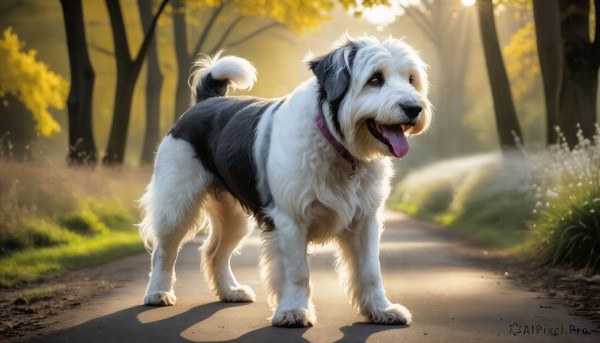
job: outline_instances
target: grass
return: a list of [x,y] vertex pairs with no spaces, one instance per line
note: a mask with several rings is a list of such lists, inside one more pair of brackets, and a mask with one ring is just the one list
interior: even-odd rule
[[584,269],[591,273],[600,272],[600,140],[589,141],[580,137],[578,146],[571,151],[565,144],[554,147],[541,156],[534,156],[532,160],[538,176],[536,187],[537,202],[534,211],[538,214],[530,224],[531,230],[526,247],[534,253],[537,260],[544,264],[565,266]]
[[137,222],[136,199],[140,196],[150,174],[144,170],[116,169],[78,169],[46,164],[19,164],[0,161],[0,287],[12,287],[57,276],[67,271],[116,259],[145,250],[133,223]]
[[69,244],[53,247],[27,250],[15,253],[8,257],[3,259],[0,268],[0,285],[4,287],[13,287],[21,284],[43,280],[58,276],[65,272],[87,266],[99,264],[121,258],[145,250],[140,240],[138,233],[134,232],[120,232],[88,238],[82,238]]
[[389,207],[428,220],[434,221],[458,232],[468,238],[490,248],[512,248],[522,242],[526,234],[526,223],[533,218],[531,209],[536,200],[529,194],[527,174],[522,158],[518,155],[504,156],[497,154],[486,154],[435,163],[410,174],[397,185],[390,198]]
[[109,232],[108,228],[98,217],[94,212],[86,209],[86,210],[64,214],[58,217],[58,222],[61,226],[65,227],[70,231],[82,235],[90,235],[105,234]]
[[580,136],[579,145],[571,150],[565,143],[540,151],[510,155],[490,154],[439,162],[415,171],[405,177],[397,186],[391,196],[389,206],[416,216],[437,222],[459,233],[488,247],[506,249],[532,256],[541,264],[582,269],[590,273],[600,272],[600,139],[587,140]]

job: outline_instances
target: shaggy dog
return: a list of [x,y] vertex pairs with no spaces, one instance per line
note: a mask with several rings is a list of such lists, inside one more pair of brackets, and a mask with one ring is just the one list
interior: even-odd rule
[[237,57],[200,57],[190,78],[193,106],[180,117],[159,146],[151,182],[141,200],[143,219],[140,225],[140,233],[152,253],[150,279],[144,301],[148,305],[173,305],[176,300],[173,287],[175,279],[174,266],[181,243],[202,227],[207,227],[208,236],[202,247],[202,265],[206,279],[221,300],[227,302],[250,302],[256,299],[253,289],[238,283],[230,268],[230,257],[251,228],[247,213],[251,213],[262,229],[262,255],[260,263],[270,305],[274,311],[271,321],[274,326],[293,327],[312,326],[316,321],[307,261],[307,244],[334,241],[337,245],[337,268],[343,286],[355,308],[372,323],[405,324],[411,322],[411,314],[404,306],[392,303],[386,296],[382,282],[378,252],[383,207],[390,190],[389,183],[392,172],[390,157],[402,158],[409,150],[407,136],[422,132],[427,128],[431,118],[426,67],[415,51],[403,41],[389,38],[382,42],[370,37],[355,39],[346,36],[333,50],[322,56],[309,58],[308,65],[315,76],[298,86],[291,94],[279,99],[226,96],[229,90],[251,88],[256,78],[256,71],[248,61]]

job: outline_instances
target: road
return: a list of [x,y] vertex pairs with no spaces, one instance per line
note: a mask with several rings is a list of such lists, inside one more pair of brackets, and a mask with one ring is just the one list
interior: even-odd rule
[[[107,295],[97,297],[63,316],[63,330],[41,341],[51,342],[346,342],[599,342],[596,325],[586,319],[569,315],[569,308],[543,294],[528,291],[513,284],[500,273],[493,272],[464,252],[459,243],[448,239],[429,224],[414,220],[390,211],[386,216],[386,229],[382,236],[381,259],[384,281],[389,299],[409,307],[415,320],[411,326],[368,325],[351,307],[338,284],[333,265],[333,246],[315,247],[309,260],[318,320],[314,327],[301,329],[272,328],[267,319],[270,315],[257,265],[260,243],[257,231],[248,239],[241,255],[234,256],[232,267],[239,281],[251,286],[257,294],[257,302],[248,304],[221,304],[209,289],[200,272],[198,243],[188,243],[182,250],[176,267],[178,280],[176,284],[178,303],[170,307],[141,307],[149,269],[149,256],[145,254],[129,258],[105,267],[123,274],[127,282]],[[581,335],[582,330],[594,330],[592,334]],[[510,332],[511,324],[516,335]]]

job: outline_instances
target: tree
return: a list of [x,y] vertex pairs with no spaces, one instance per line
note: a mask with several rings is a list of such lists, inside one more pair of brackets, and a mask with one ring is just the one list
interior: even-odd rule
[[[35,122],[35,129],[41,136],[50,136],[55,133],[60,132],[61,128],[49,111],[49,107],[63,109],[69,85],[61,76],[51,71],[45,63],[36,60],[36,51],[31,49],[27,52],[21,51],[23,44],[9,26],[3,33],[3,37],[0,41],[0,96],[2,102],[0,106],[0,138],[4,153],[10,153],[11,147],[18,149],[12,151],[15,158],[22,158],[26,157],[28,146],[33,138],[32,136],[23,136],[16,132],[11,133],[15,123],[22,125],[27,122],[31,123]],[[24,115],[32,114],[32,120],[25,120],[14,116]],[[22,132],[26,133],[30,131],[25,127]],[[24,104],[23,112],[17,109],[22,108]]]
[[109,13],[115,49],[115,53],[117,68],[117,81],[114,106],[113,117],[106,154],[103,160],[104,164],[111,165],[121,164],[123,163],[130,117],[131,106],[134,88],[156,27],[157,22],[166,5],[169,0],[162,0],[157,12],[153,17],[142,44],[135,58],[133,60],[130,52],[122,14],[119,2],[112,0],[106,0],[106,4]]
[[[596,100],[598,85],[598,73],[600,65],[600,28],[596,21],[593,40],[590,36],[590,0],[559,0],[561,22],[560,27],[562,39],[562,76],[560,88],[558,116],[557,122],[570,147],[574,147],[578,142],[577,134],[579,125],[585,138],[592,139],[596,132]],[[600,17],[600,0],[594,0],[595,16],[596,20]]]
[[[547,117],[546,121],[547,143],[554,144],[558,142],[556,127],[560,129],[570,147],[574,147],[578,142],[577,133],[580,127],[584,137],[591,139],[595,133],[598,74],[598,67],[600,63],[600,43],[598,39],[598,25],[596,25],[593,40],[590,36],[590,0],[562,1],[533,0],[533,12],[535,21],[537,50],[543,83]],[[599,1],[594,0],[595,18],[598,18]]]
[[61,0],[68,50],[71,75],[71,85],[68,99],[69,149],[67,159],[69,163],[79,165],[86,164],[95,165],[97,160],[97,152],[92,129],[92,99],[95,74],[89,58],[85,32],[85,28],[81,0]]
[[562,48],[560,28],[560,9],[557,1],[537,0],[533,0],[533,11],[535,26],[538,57],[539,61],[543,84],[546,112],[546,141],[548,145],[555,144],[558,140],[557,133],[555,129],[558,125],[559,109],[560,87],[562,83],[562,67],[563,63],[562,56]]
[[507,75],[499,45],[497,32],[496,31],[492,0],[477,0],[477,5],[481,36],[487,68],[488,76],[492,92],[497,130],[501,148],[504,149],[513,149],[517,147],[516,138],[523,140],[521,129],[518,121]]
[[[159,125],[160,103],[160,98],[163,81],[163,76],[159,66],[156,35],[150,40],[147,55],[146,100],[146,126],[142,151],[141,160],[141,164],[149,164],[153,162],[155,150],[159,143]],[[145,31],[149,30],[152,23],[152,11],[149,0],[138,0],[138,6],[143,26]]]

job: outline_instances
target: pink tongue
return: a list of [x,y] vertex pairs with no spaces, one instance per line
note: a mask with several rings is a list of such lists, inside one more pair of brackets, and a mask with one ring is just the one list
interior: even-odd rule
[[403,132],[400,128],[396,127],[396,130],[390,128],[382,125],[383,135],[389,142],[393,149],[393,153],[396,157],[401,158],[407,154],[409,150],[409,144],[407,139]]

